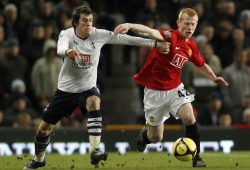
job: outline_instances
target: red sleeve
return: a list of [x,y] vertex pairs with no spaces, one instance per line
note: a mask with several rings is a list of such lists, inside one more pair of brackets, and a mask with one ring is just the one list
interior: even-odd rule
[[171,31],[165,30],[159,30],[159,31],[162,36],[166,41],[170,41],[170,40],[172,37]]
[[194,41],[191,46],[192,46],[192,56],[190,57],[190,61],[194,64],[199,67],[202,67],[205,63],[203,56],[200,54],[199,50],[196,45]]

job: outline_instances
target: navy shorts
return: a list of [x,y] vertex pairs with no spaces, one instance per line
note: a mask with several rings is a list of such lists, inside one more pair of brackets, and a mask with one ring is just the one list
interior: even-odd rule
[[83,114],[87,112],[86,107],[86,101],[89,96],[96,96],[100,97],[100,92],[98,87],[93,87],[92,89],[85,91],[81,93],[71,93],[62,91],[58,89],[56,91],[54,95],[50,100],[48,105],[47,106],[44,110],[43,115],[43,121],[44,121],[50,124],[55,124],[64,117],[70,117],[70,116],[76,107],[80,107],[82,115]]

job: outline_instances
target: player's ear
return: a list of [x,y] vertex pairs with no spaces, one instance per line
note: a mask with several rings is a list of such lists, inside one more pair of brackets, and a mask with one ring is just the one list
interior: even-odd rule
[[181,19],[177,19],[176,22],[176,23],[179,28],[180,20]]
[[77,25],[77,23],[73,21],[72,21],[72,25],[75,29]]

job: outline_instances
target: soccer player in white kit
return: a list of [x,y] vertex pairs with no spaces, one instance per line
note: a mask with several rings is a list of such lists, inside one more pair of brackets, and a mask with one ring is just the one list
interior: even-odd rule
[[37,131],[35,138],[35,158],[26,165],[23,169],[34,169],[45,166],[46,163],[45,158],[46,148],[50,141],[50,134],[59,120],[63,117],[69,117],[74,109],[78,106],[81,108],[82,113],[87,112],[88,116],[87,128],[88,130],[90,144],[91,164],[98,166],[99,161],[107,159],[107,154],[99,149],[99,145],[101,140],[102,122],[102,115],[100,109],[100,93],[96,84],[97,78],[97,70],[101,47],[106,44],[117,44],[132,45],[148,47],[157,47],[161,52],[166,53],[168,52],[168,45],[165,43],[160,43],[153,40],[123,35],[114,35],[113,32],[101,29],[98,29],[92,26],[93,18],[93,13],[91,9],[85,6],[80,6],[73,11],[72,22],[73,27],[60,32],[57,48],[57,52],[59,56],[63,57],[64,62],[59,75],[58,84],[58,88],[48,105],[44,111],[43,119]]

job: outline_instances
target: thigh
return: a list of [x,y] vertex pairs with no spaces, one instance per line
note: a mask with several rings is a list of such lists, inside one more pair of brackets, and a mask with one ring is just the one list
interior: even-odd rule
[[69,117],[77,106],[80,100],[80,93],[72,93],[64,92],[60,90],[57,90],[55,94],[51,99],[49,102],[49,103],[45,109],[44,108],[43,120],[48,123],[51,124],[55,125],[58,121],[64,117]]
[[194,123],[195,121],[195,117],[193,113],[193,109],[191,103],[187,103],[183,105],[182,105],[177,113],[178,115],[182,120],[185,125],[190,125]]
[[153,90],[146,88],[145,87],[144,94],[144,109],[145,113],[146,123],[151,126],[158,126],[164,123],[166,119],[167,119],[170,117],[169,112],[169,106],[168,91],[161,91]]
[[175,89],[174,88],[171,92],[171,99],[170,112],[177,120],[179,117],[179,115],[177,113],[181,107],[187,103],[190,103],[191,106],[191,102],[194,101],[194,95],[189,93],[186,89],[185,89],[183,84],[180,85],[180,86]]

